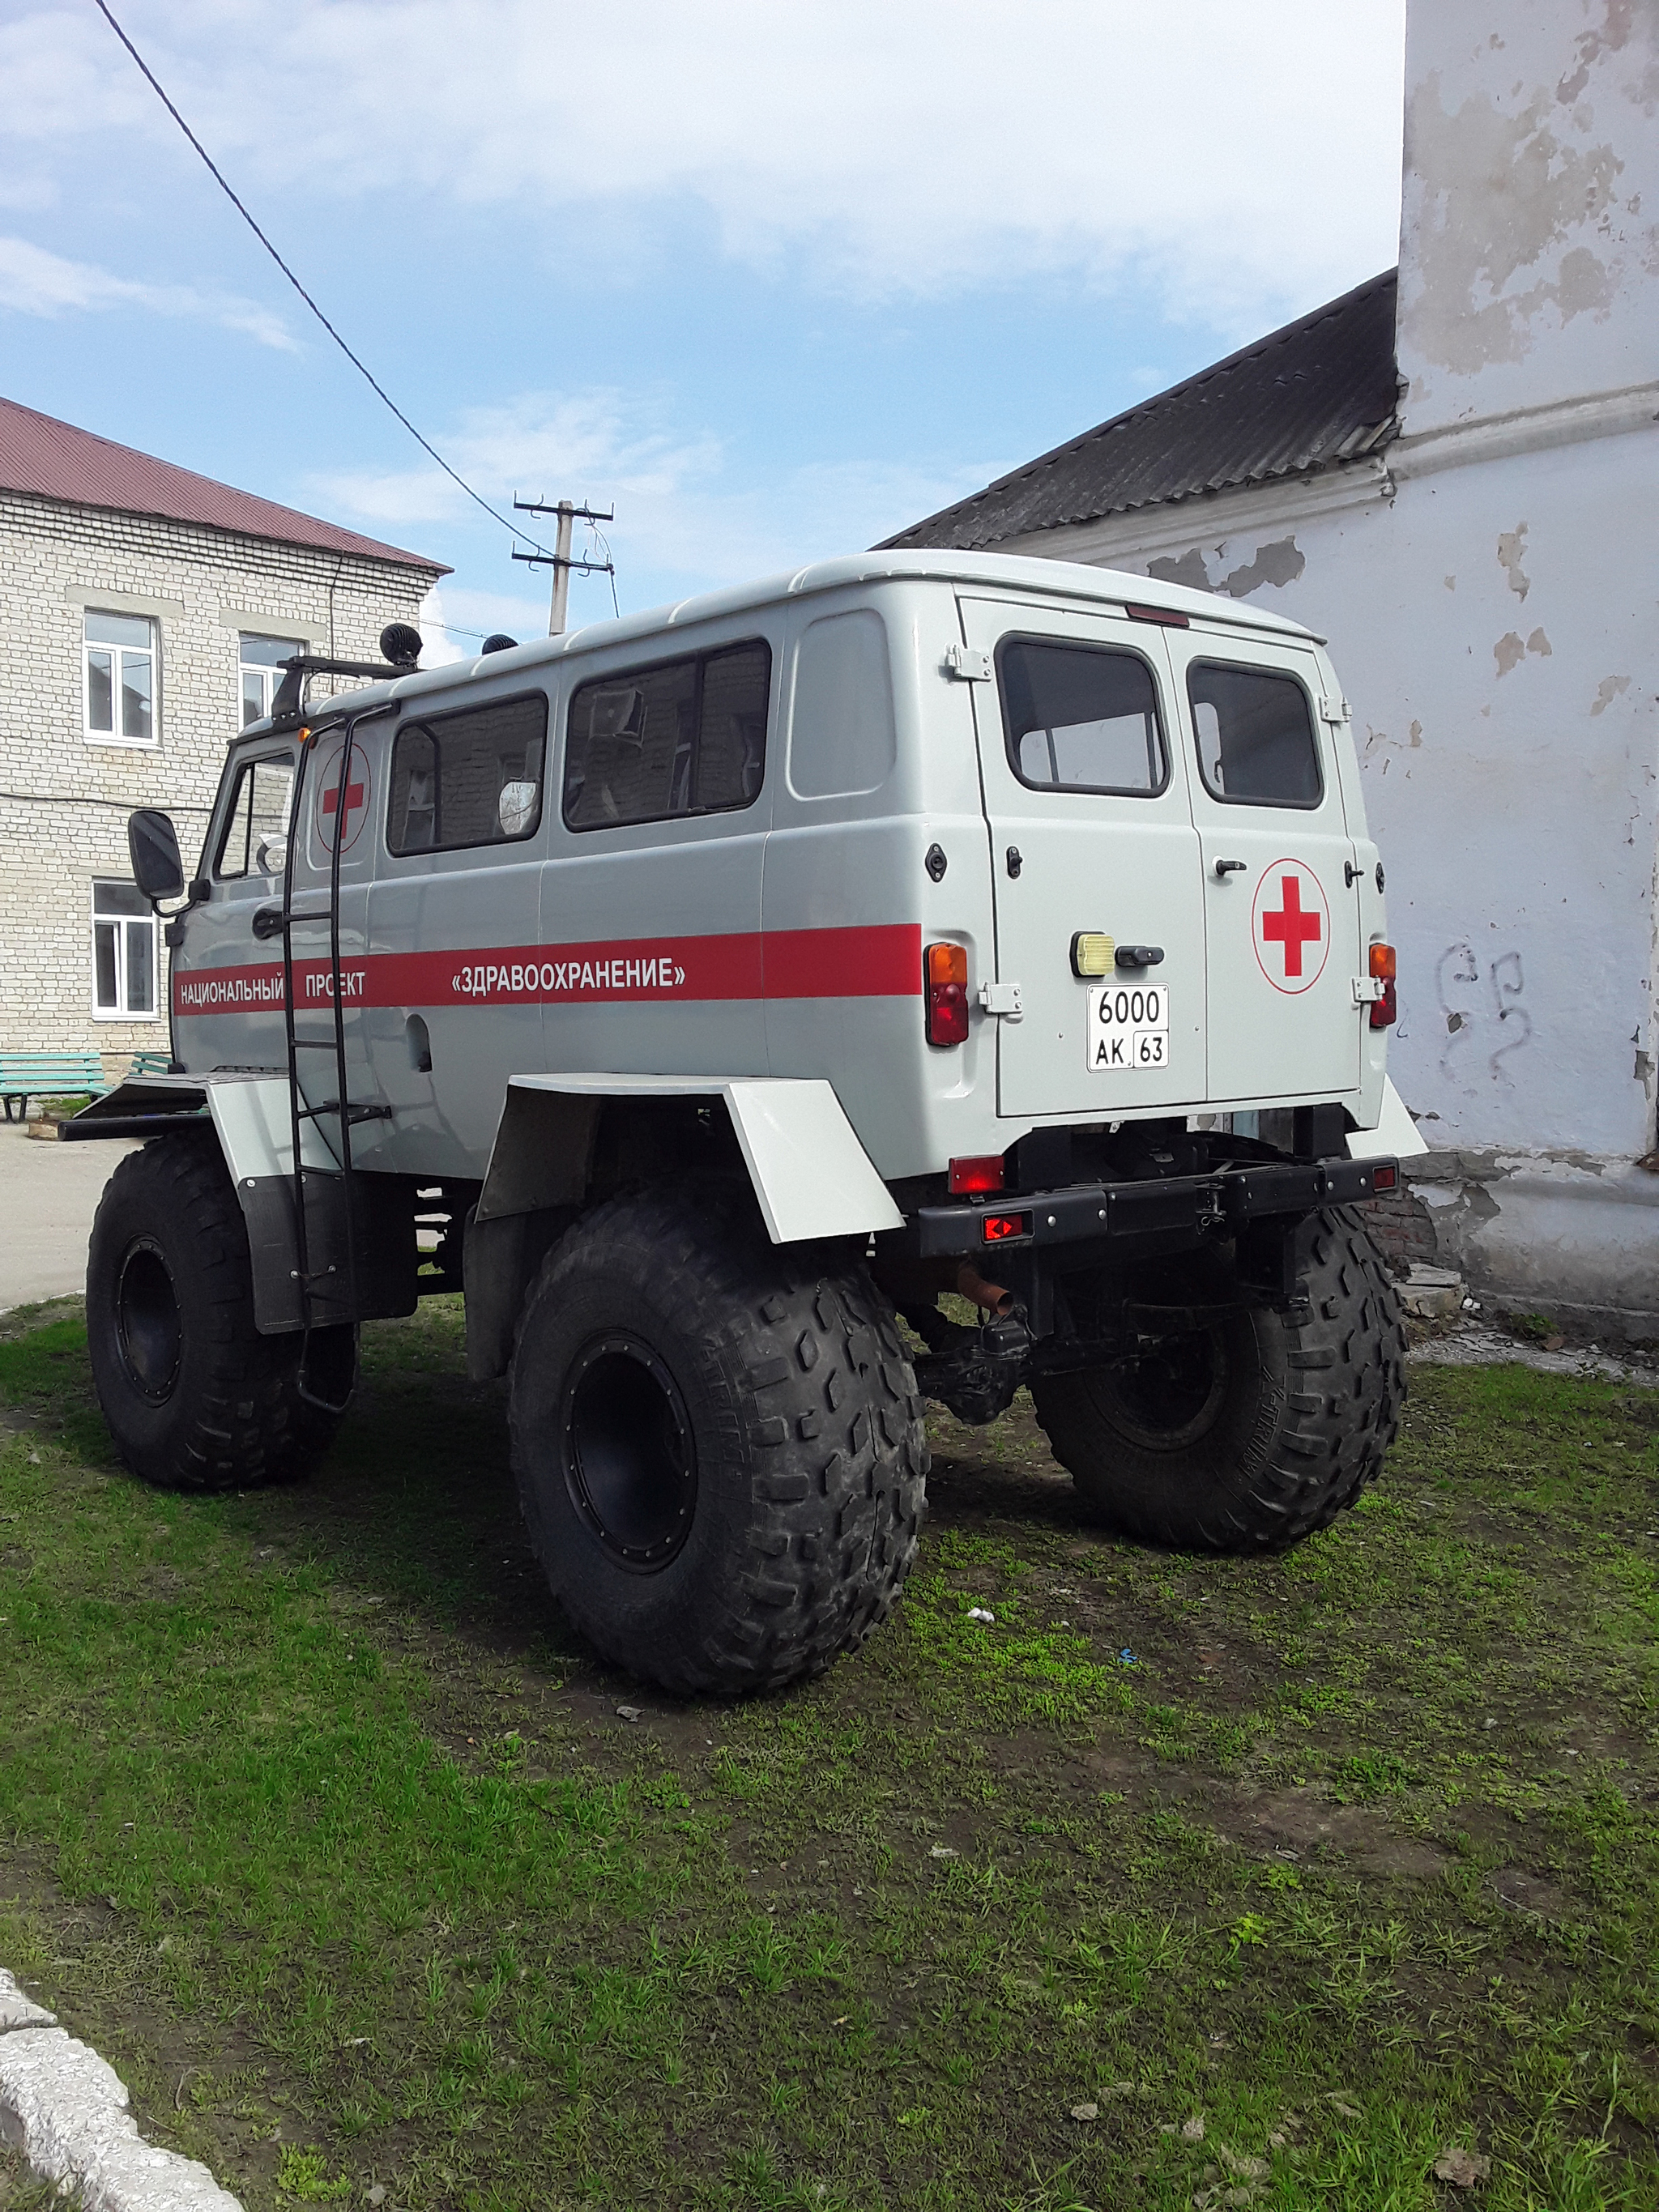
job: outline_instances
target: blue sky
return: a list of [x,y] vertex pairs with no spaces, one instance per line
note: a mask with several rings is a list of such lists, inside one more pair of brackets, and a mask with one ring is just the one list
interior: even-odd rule
[[[1403,0],[112,0],[127,30],[302,280],[424,433],[491,501],[565,495],[608,506],[623,611],[873,541],[1393,263],[1397,241]],[[545,574],[512,563],[510,538],[455,494],[303,311],[87,0],[0,0],[0,334],[4,394],[106,435],[450,562],[441,613],[457,631],[545,627]],[[609,588],[598,578],[573,585],[572,624],[610,611]]]

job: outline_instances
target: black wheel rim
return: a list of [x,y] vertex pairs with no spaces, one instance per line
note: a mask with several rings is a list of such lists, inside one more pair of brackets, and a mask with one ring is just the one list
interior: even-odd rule
[[149,1403],[161,1404],[170,1396],[178,1376],[182,1351],[182,1320],[173,1280],[162,1250],[152,1238],[140,1238],[131,1246],[123,1258],[117,1289],[116,1317],[118,1342],[124,1367],[134,1388]]
[[1146,1449],[1179,1452],[1196,1443],[1214,1425],[1227,1393],[1228,1352],[1224,1328],[1215,1325],[1164,1338],[1141,1353],[1108,1370],[1115,1424],[1127,1438]]
[[565,1482],[578,1513],[610,1557],[635,1573],[659,1572],[678,1553],[691,1529],[696,1501],[697,1467],[693,1429],[679,1389],[665,1363],[647,1344],[629,1334],[617,1331],[590,1340],[573,1363],[562,1395],[560,1428]]

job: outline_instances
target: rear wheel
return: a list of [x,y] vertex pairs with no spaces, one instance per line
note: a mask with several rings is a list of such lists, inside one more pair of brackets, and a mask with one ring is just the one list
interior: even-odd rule
[[[254,1327],[251,1262],[245,1224],[234,1186],[216,1146],[191,1137],[153,1142],[118,1163],[94,1218],[88,1254],[87,1318],[91,1365],[102,1409],[122,1459],[147,1481],[173,1489],[203,1491],[251,1486],[301,1474],[322,1455],[338,1421],[300,1395],[301,1335],[262,1336]],[[312,1334],[307,1379],[313,1394],[338,1403],[349,1394],[356,1367],[356,1331],[343,1326]]]
[[892,1310],[860,1263],[823,1247],[771,1247],[745,1198],[648,1193],[611,1200],[576,1226],[548,1257],[521,1321],[511,1378],[513,1452],[526,1522],[553,1593],[579,1631],[611,1662],[680,1693],[755,1691],[822,1670],[888,1617],[915,1551],[927,1463],[920,1400]]
[[1231,1265],[1218,1254],[1153,1263],[1127,1290],[1134,1300],[1215,1309],[1200,1324],[1147,1340],[1140,1356],[1103,1368],[1039,1379],[1032,1393],[1039,1421],[1093,1516],[1133,1533],[1179,1547],[1238,1552],[1281,1546],[1328,1524],[1376,1474],[1395,1433],[1405,1390],[1403,1325],[1397,1295],[1364,1227],[1350,1209],[1322,1212],[1314,1224],[1302,1320],[1241,1302]]

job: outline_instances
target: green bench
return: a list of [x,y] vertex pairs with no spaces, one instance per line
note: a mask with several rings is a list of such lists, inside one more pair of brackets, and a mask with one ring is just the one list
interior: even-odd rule
[[[102,1056],[98,1052],[0,1052],[0,1097],[6,1122],[26,1118],[30,1097],[101,1096],[113,1087],[105,1073]],[[171,1065],[170,1054],[161,1050],[134,1054],[127,1073],[139,1077],[167,1073]]]
[[[87,1093],[99,1096],[111,1087],[105,1075],[101,1056],[97,1052],[0,1052],[0,1096],[6,1121],[27,1118],[29,1097],[72,1096]],[[15,1104],[21,1111],[14,1115]]]

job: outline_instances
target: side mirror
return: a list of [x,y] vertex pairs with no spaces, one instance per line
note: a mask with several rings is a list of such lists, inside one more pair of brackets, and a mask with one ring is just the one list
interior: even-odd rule
[[128,842],[133,877],[137,888],[152,903],[184,894],[185,878],[176,832],[168,814],[159,810],[147,808],[137,811],[129,817]]

